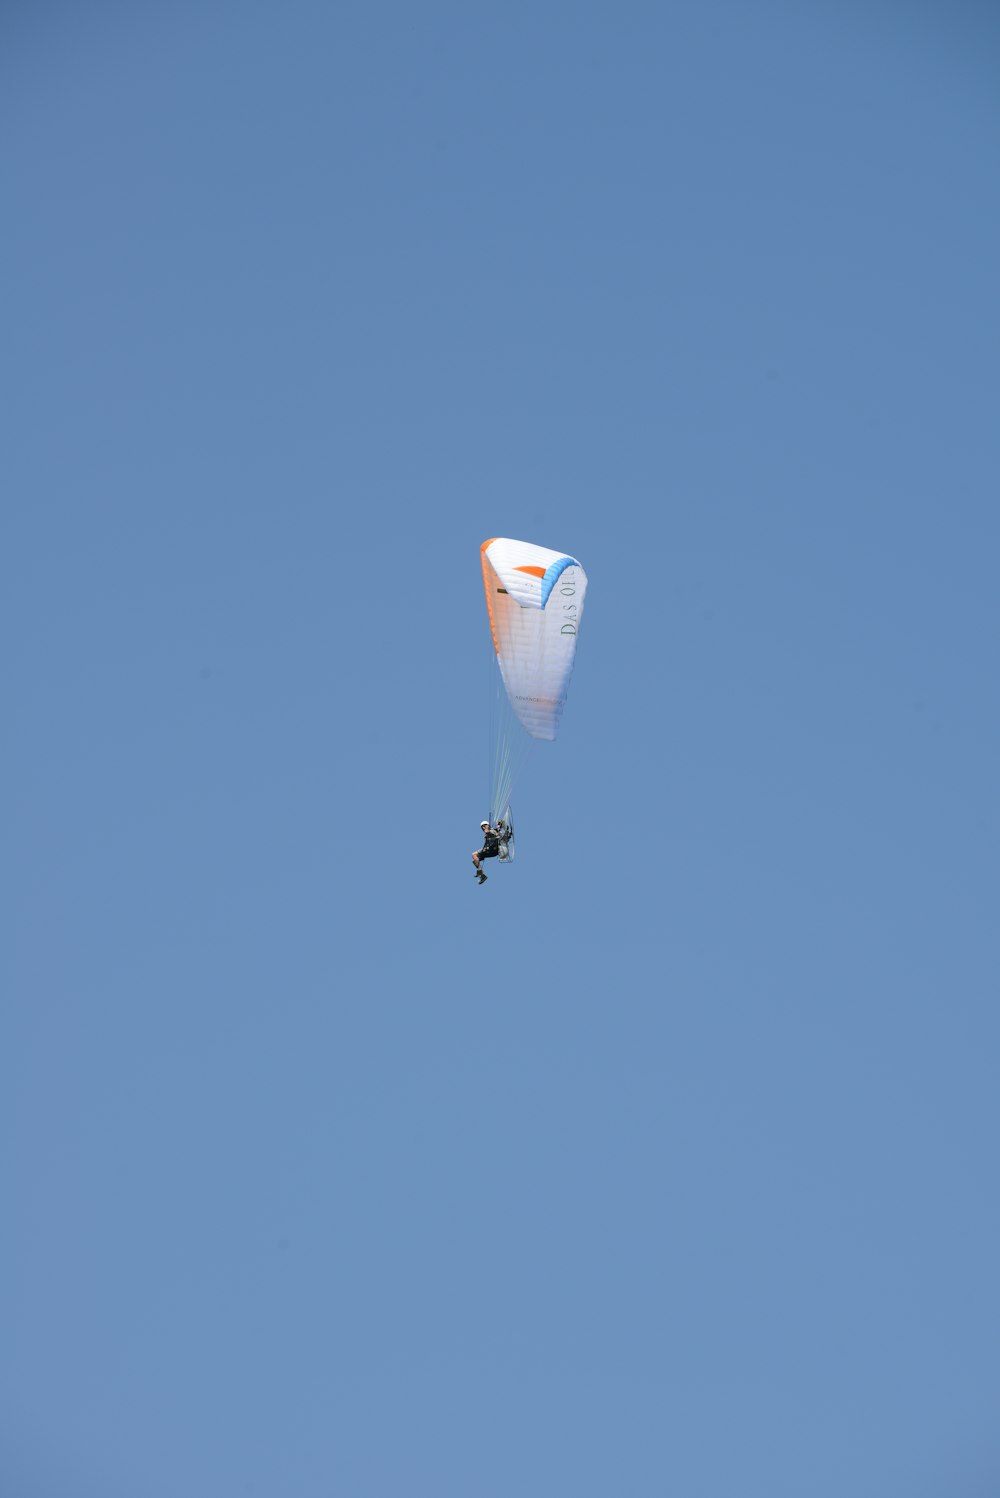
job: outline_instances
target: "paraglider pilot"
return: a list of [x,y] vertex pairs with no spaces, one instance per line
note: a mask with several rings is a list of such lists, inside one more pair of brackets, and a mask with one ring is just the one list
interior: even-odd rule
[[481,865],[481,860],[498,856],[500,847],[500,836],[498,831],[491,827],[489,822],[484,820],[480,825],[483,835],[483,847],[471,854],[474,867],[474,874],[480,885],[487,881],[487,876]]

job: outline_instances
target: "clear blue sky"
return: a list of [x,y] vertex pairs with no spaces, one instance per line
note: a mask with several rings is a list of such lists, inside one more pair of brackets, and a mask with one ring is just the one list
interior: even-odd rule
[[[1000,21],[986,4],[288,4],[7,5],[0,21],[0,454],[3,665],[0,1095],[0,1491],[13,1498],[990,1498],[1000,1491],[1000,1056],[998,596],[1000,432]],[[538,750],[517,794],[520,861],[477,888],[468,862],[486,797],[489,650],[477,548],[490,535],[522,536],[581,558],[591,587],[561,739]]]

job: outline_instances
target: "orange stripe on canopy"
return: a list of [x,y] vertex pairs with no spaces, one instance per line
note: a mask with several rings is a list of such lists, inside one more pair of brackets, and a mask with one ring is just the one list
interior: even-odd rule
[[486,554],[488,548],[496,538],[490,538],[481,544],[481,559],[487,607],[494,646],[497,655],[499,655],[499,648],[493,613],[491,590],[490,573],[492,573],[494,579],[499,580]]
[[543,579],[545,575],[546,569],[540,566],[534,565],[523,565],[515,568],[515,570]]

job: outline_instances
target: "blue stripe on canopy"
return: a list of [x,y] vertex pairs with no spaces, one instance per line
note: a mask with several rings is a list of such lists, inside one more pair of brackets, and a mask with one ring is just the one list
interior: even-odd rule
[[551,563],[546,570],[542,579],[541,596],[541,603],[542,609],[546,606],[549,597],[556,582],[566,568],[572,566],[579,565],[573,557],[564,556]]

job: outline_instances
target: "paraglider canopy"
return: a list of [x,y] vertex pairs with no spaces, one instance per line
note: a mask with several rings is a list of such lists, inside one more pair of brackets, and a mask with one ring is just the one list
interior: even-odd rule
[[492,538],[482,544],[481,555],[487,607],[497,661],[509,701],[521,725],[535,739],[552,740],[556,737],[572,671],[587,582],[585,571],[575,558],[534,544],[505,538]]

